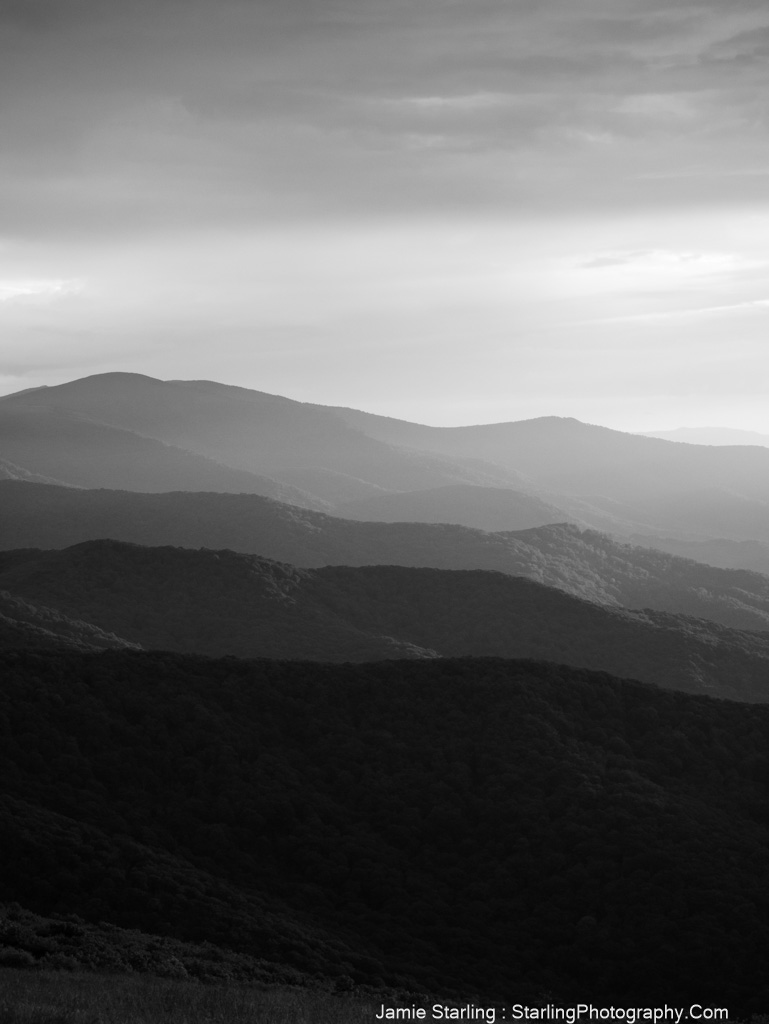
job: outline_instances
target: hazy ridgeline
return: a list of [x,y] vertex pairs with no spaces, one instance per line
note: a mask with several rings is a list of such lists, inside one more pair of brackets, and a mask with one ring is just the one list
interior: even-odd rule
[[[769,577],[752,570],[769,566],[769,450],[753,447],[712,448],[626,434],[555,417],[472,428],[435,428],[203,382],[164,382],[133,374],[109,374],[0,399],[0,966],[42,973],[30,982],[8,973],[9,1001],[0,1010],[14,1024],[149,1020],[361,1020],[386,999],[442,998],[647,1004],[713,1002],[745,1014],[766,1010],[768,769]],[[116,982],[114,1000],[82,972],[165,976]]]
[[[17,479],[25,473],[77,486],[123,488],[136,491],[207,490],[260,494],[312,508],[388,520],[396,515],[430,517],[463,525],[515,529],[566,520],[627,536],[634,534],[703,541],[713,538],[769,542],[769,449],[757,446],[710,447],[624,433],[557,416],[477,427],[434,428],[346,409],[322,407],[209,381],[162,381],[136,374],[112,373],[0,398],[0,441],[4,459],[14,466],[5,473]],[[473,501],[468,489],[481,488]]]

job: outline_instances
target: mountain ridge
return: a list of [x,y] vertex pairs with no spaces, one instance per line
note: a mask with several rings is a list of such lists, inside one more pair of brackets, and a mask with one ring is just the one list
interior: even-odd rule
[[647,681],[668,688],[756,702],[769,702],[769,634],[727,628],[701,619],[650,610],[630,610],[596,604],[530,579],[482,570],[447,570],[386,566],[299,568],[253,555],[168,547],[153,549],[111,540],[86,542],[61,551],[13,551],[0,554],[0,587],[27,601],[59,609],[65,616],[84,620],[146,648],[220,656],[264,657],[331,662],[470,656],[544,659]]
[[[713,537],[769,542],[769,449],[757,446],[714,447],[673,442],[555,416],[464,427],[433,427],[336,406],[324,406],[210,381],[162,381],[139,374],[112,373],[7,396],[0,400],[0,441],[7,449],[3,456],[33,472],[82,485],[159,489],[164,475],[159,468],[152,488],[130,479],[131,460],[111,431],[130,432],[135,448],[138,438],[187,451],[189,484],[168,477],[167,488],[237,490],[232,474],[239,471],[269,478],[274,486],[294,487],[305,494],[296,503],[332,510],[347,502],[369,500],[386,492],[412,492],[461,484],[517,490],[563,511],[559,517],[622,535],[647,534],[702,541]],[[21,417],[25,412],[31,433],[48,417],[48,435],[10,448],[8,420]],[[81,431],[101,432],[100,440],[70,437],[67,453],[55,433],[68,426],[63,417],[75,418]],[[214,460],[207,467],[209,481],[193,479],[190,458]],[[214,466],[230,480],[219,488],[210,479]],[[437,519],[462,520],[462,513],[447,507]],[[70,458],[71,473],[55,472],[63,457]],[[252,478],[243,489],[259,491]]]
[[387,564],[444,569],[486,569],[521,575],[604,604],[651,608],[708,618],[734,628],[767,629],[768,578],[762,574],[718,568],[650,549],[625,545],[601,533],[558,523],[525,531],[489,533],[461,526],[423,523],[372,523],[346,520],[254,495],[183,493],[140,494],[132,491],[78,490],[0,480],[0,548],[61,548],[102,537],[150,546],[230,549],[308,568],[334,564],[362,565]]
[[[327,489],[336,473],[394,490],[489,479],[497,484],[518,480],[512,471],[496,466],[469,466],[466,459],[455,460],[436,453],[400,449],[370,437],[344,424],[335,414],[308,403],[211,381],[164,381],[138,374],[114,373],[93,376],[37,391],[5,396],[0,402],[0,416],[26,412],[32,422],[45,414],[68,415],[102,428],[126,431],[215,461],[229,469],[280,479],[280,471],[291,471],[296,486],[303,489],[302,471],[328,471]],[[359,496],[369,495],[365,487]]]

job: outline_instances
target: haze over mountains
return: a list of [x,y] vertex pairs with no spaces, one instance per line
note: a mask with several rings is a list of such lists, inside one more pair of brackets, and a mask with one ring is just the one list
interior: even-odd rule
[[[122,484],[130,489],[157,490],[173,459],[185,462],[187,482],[167,485],[190,490],[237,490],[274,495],[275,483],[251,479],[251,475],[277,477],[301,489],[309,481],[316,503],[368,496],[381,490],[407,490],[460,482],[513,487],[519,478],[503,468],[479,465],[475,459],[451,459],[422,452],[399,450],[350,428],[329,410],[270,395],[208,381],[159,381],[136,374],[103,374],[64,385],[19,393],[0,400],[0,440],[9,456],[30,469],[51,462],[46,450],[62,428],[76,434],[70,441],[70,447],[89,445],[89,486],[116,486],[115,478],[96,480],[96,474],[118,473],[124,466],[141,471],[145,461],[158,461],[156,486],[148,487],[136,476]],[[211,478],[216,470],[223,476],[224,487]]]
[[685,444],[625,433],[557,417],[470,427],[432,428],[344,408],[324,407],[206,381],[162,381],[136,374],[113,373],[94,376],[55,387],[35,389],[0,399],[0,440],[3,456],[23,471],[78,486],[154,491],[174,489],[258,493],[305,507],[372,519],[416,516],[477,527],[517,529],[566,520],[625,536],[641,535],[670,537],[688,541],[714,539],[769,542],[769,450],[756,445],[719,447]]
[[484,569],[522,576],[601,604],[675,612],[705,618],[738,629],[769,629],[769,580],[759,572],[718,569],[693,561],[614,541],[607,535],[563,523],[514,532],[486,532],[448,524],[354,522],[273,501],[259,496],[204,493],[141,494],[124,491],[74,489],[0,480],[0,548],[63,548],[96,538],[110,538],[148,546],[170,545],[191,548],[226,548],[308,568],[330,565],[394,565],[448,569]]
[[[769,451],[758,446],[711,447],[631,435],[556,417],[467,428],[435,428],[203,382],[160,381],[134,374],[109,374],[0,399],[0,658],[7,676],[0,692],[0,744],[0,900],[22,902],[8,928],[0,905],[0,957],[42,968],[78,964],[112,970],[171,968],[179,975],[399,989],[506,995],[512,974],[524,998],[614,1000],[632,993],[684,1000],[698,978],[708,998],[760,1009],[753,980],[765,960],[767,724],[762,704],[769,704],[769,576],[753,569],[769,567]],[[721,569],[671,551],[718,559]]]
[[667,530],[692,540],[719,535],[741,540],[769,536],[769,451],[759,447],[741,446],[719,449],[703,445],[683,445],[655,438],[629,434],[560,417],[468,427],[437,428],[417,425],[347,409],[336,410],[346,422],[382,440],[410,445],[445,454],[479,457],[521,473],[529,490],[592,525],[624,534]]
[[662,431],[643,432],[643,436],[653,437],[694,444],[722,446],[733,445],[748,445],[769,446],[769,435],[757,432],[732,428],[716,427],[685,427]]

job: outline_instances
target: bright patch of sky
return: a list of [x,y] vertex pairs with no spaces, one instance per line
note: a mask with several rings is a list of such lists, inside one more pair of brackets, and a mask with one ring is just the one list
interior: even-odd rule
[[0,279],[0,302],[18,301],[37,302],[47,302],[80,292],[84,287],[83,283],[78,281],[34,279]]
[[212,378],[319,403],[351,405],[424,422],[461,424],[559,413],[628,430],[703,423],[769,432],[769,418],[758,382],[765,380],[769,252],[769,10],[763,0],[474,0],[323,0],[158,0],[119,4],[110,0],[6,0],[0,13],[0,274],[0,393],[119,368],[166,378]]

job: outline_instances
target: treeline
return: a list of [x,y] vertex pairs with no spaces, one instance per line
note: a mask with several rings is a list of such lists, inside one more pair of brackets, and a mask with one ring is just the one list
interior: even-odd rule
[[193,942],[206,942],[319,978],[350,978],[350,984],[471,993],[508,1001],[550,997],[604,1004],[716,1002],[736,1012],[769,1006],[764,960],[769,946],[769,800],[769,710],[695,697],[550,664],[469,659],[349,665],[261,662],[125,652],[38,655],[20,652],[0,656],[1,901],[15,900],[39,913],[67,913]]

